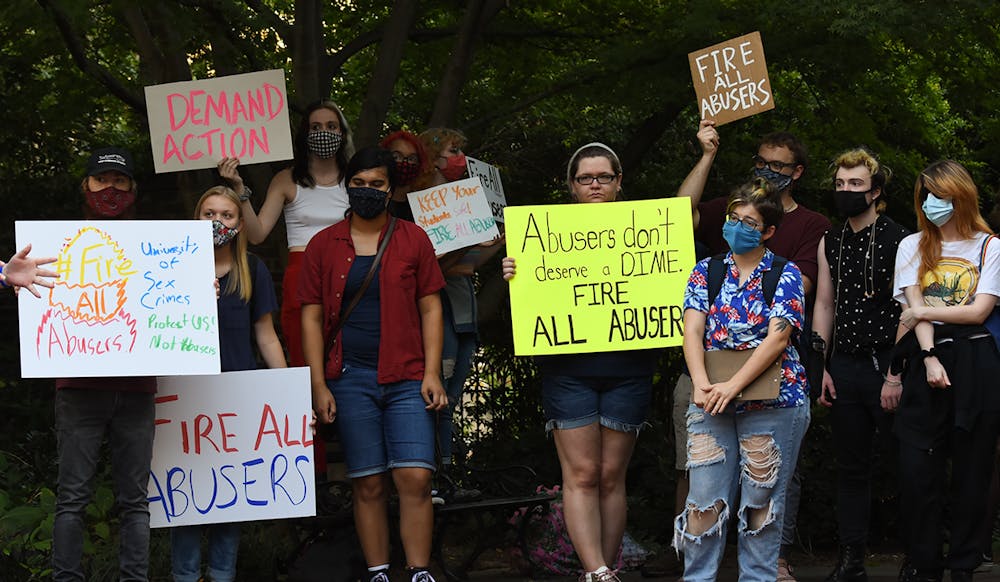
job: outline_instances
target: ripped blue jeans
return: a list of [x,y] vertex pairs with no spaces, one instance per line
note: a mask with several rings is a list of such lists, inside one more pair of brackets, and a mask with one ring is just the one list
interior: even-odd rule
[[[808,406],[755,410],[735,415],[732,404],[722,413],[712,417],[692,404],[687,411],[688,440],[686,465],[690,475],[690,487],[685,509],[675,520],[673,547],[685,553],[684,581],[715,581],[724,550],[728,519],[734,515],[738,520],[738,557],[740,582],[759,581],[773,582],[776,578],[787,483],[793,474],[802,438],[808,425],[810,412]],[[731,511],[738,499],[739,505],[735,513]]]

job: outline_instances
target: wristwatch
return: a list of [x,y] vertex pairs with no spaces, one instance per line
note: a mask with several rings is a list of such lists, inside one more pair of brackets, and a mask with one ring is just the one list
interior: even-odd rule
[[246,201],[250,199],[252,195],[252,191],[250,187],[244,184],[243,190],[243,194],[239,195],[239,199],[241,202]]

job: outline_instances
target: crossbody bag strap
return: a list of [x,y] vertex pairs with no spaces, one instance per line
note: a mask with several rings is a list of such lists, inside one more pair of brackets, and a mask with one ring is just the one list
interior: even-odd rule
[[383,254],[389,242],[397,220],[395,216],[391,216],[386,232],[379,246],[372,264],[358,290],[353,296],[351,301],[344,310],[337,324],[332,330],[328,339],[327,344],[326,354],[329,354],[331,348],[344,324],[351,313],[359,303],[361,299],[374,277]]

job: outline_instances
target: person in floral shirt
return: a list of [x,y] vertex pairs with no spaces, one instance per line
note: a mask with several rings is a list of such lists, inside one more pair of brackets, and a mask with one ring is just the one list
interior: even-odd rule
[[[709,258],[696,264],[685,292],[684,351],[694,387],[687,415],[688,435],[687,463],[691,484],[684,511],[675,520],[674,546],[685,554],[685,581],[715,580],[724,549],[727,522],[737,501],[739,567],[741,580],[776,580],[786,486],[794,471],[798,449],[809,420],[808,391],[804,367],[791,339],[802,330],[805,299],[801,272],[795,264],[785,261],[770,304],[765,301],[764,279],[777,257],[763,245],[775,232],[784,213],[780,201],[767,181],[758,179],[741,187],[730,196],[723,234],[731,249],[722,260],[727,270],[717,297],[709,298]],[[730,380],[711,384],[706,368],[705,351],[757,349]],[[781,356],[781,381],[778,397],[772,400],[736,401],[737,396]]]

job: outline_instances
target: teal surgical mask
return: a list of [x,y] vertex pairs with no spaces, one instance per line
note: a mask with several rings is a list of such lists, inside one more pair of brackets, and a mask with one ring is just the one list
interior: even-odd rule
[[733,253],[738,255],[746,253],[755,249],[761,245],[762,233],[759,231],[746,225],[741,222],[733,220],[727,220],[723,226],[723,237],[730,247]]
[[926,197],[922,205],[922,210],[928,220],[937,226],[941,227],[950,220],[954,213],[954,207],[952,201],[939,198],[932,193],[928,191]]

